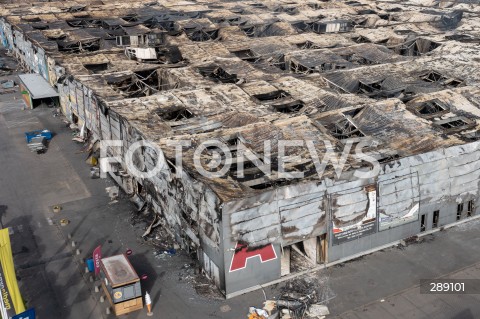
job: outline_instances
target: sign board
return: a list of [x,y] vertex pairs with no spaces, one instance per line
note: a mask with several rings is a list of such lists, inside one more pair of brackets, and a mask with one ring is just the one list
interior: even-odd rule
[[370,185],[365,188],[366,194],[368,199],[368,203],[367,210],[365,214],[361,220],[355,224],[342,227],[337,227],[332,220],[332,244],[335,245],[341,244],[358,238],[372,234],[376,232],[377,216],[377,193],[376,189],[374,185]]
[[36,314],[34,309],[32,308],[24,312],[13,317],[11,318],[14,319],[34,319],[36,318]]
[[230,267],[229,272],[231,272],[246,268],[249,259],[254,258],[259,258],[262,263],[273,260],[277,259],[276,253],[272,244],[267,245],[259,248],[251,249],[246,245],[243,245],[237,242],[236,246],[234,255],[233,255]]
[[19,290],[14,266],[9,232],[8,228],[0,229],[0,290],[1,292],[0,305],[2,316],[8,318],[26,310]]
[[95,275],[98,275],[100,272],[100,261],[102,257],[101,256],[101,247],[99,244],[98,248],[97,246],[93,252],[93,256],[94,268]]

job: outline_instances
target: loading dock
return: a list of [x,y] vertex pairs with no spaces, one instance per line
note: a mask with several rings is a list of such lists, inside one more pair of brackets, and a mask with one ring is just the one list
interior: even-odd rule
[[59,95],[41,75],[34,73],[30,74],[23,74],[19,75],[20,81],[20,89],[22,93],[22,97],[27,107],[31,109],[35,108],[43,104],[47,106],[55,107],[59,105]]

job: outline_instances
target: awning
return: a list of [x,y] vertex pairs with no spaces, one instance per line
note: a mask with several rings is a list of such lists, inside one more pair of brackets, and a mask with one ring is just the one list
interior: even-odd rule
[[32,74],[23,74],[19,75],[20,80],[24,86],[28,91],[32,99],[39,99],[51,97],[58,97],[59,95],[56,90],[52,88],[48,82],[39,74],[34,73]]

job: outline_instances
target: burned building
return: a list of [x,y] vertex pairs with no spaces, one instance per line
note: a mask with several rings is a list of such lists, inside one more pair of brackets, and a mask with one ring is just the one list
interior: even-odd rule
[[[2,3],[0,27],[1,41],[29,72],[41,74],[58,92],[63,113],[71,121],[88,130],[93,141],[120,140],[120,146],[109,148],[109,155],[122,157],[133,143],[146,139],[159,147],[160,155],[146,148],[134,154],[136,166],[148,171],[162,156],[167,164],[156,175],[143,178],[134,175],[124,162],[114,166],[111,175],[138,204],[157,216],[185,250],[196,251],[206,273],[228,297],[295,273],[348,258],[459,221],[478,214],[480,178],[480,60],[477,53],[480,40],[480,1],[417,0],[353,1],[160,1],[79,0],[75,1]],[[224,174],[205,176],[196,170],[196,163],[208,168],[218,147],[212,142],[218,141],[234,154],[244,145],[252,156],[234,157]],[[348,143],[363,146],[363,159],[347,151],[340,173],[335,165],[318,163],[312,155],[334,154],[340,159]],[[379,171],[371,177],[358,177],[374,169],[367,158],[379,162]],[[186,141],[180,167],[176,157],[176,147]],[[270,141],[271,155],[266,154],[264,141]],[[302,145],[290,146],[286,142],[301,141]]]

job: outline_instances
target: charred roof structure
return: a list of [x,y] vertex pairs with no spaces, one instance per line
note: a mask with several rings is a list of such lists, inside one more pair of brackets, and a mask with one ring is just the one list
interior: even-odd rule
[[[297,268],[298,255],[311,267],[334,262],[477,214],[480,182],[480,60],[477,53],[480,40],[480,4],[479,0],[336,1],[294,0],[246,1],[196,0],[188,1],[157,1],[79,0],[50,2],[1,1],[0,38],[27,70],[41,74],[59,92],[63,114],[89,131],[94,140],[121,140],[120,147],[109,147],[109,155],[123,156],[130,145],[141,140],[151,141],[160,148],[161,154],[145,150],[134,154],[135,166],[147,171],[162,157],[169,164],[154,176],[139,178],[122,162],[114,166],[113,178],[139,203],[162,218],[165,226],[185,250],[196,251],[205,271],[228,297],[291,274]],[[225,174],[204,176],[196,168],[196,161],[208,168],[213,159],[226,164],[226,157],[215,158],[215,140],[225,146],[236,155],[243,144],[253,156],[234,157]],[[335,165],[318,163],[311,154],[341,156],[348,143],[362,146],[364,158],[359,160],[354,151],[345,153],[343,171],[337,172]],[[372,170],[369,158],[380,162],[378,175],[360,179],[357,174]],[[180,165],[177,159],[178,144],[185,142]],[[284,147],[285,143],[301,140],[301,145]],[[271,153],[267,157],[264,141],[269,141]],[[195,152],[204,144],[204,152]]]

